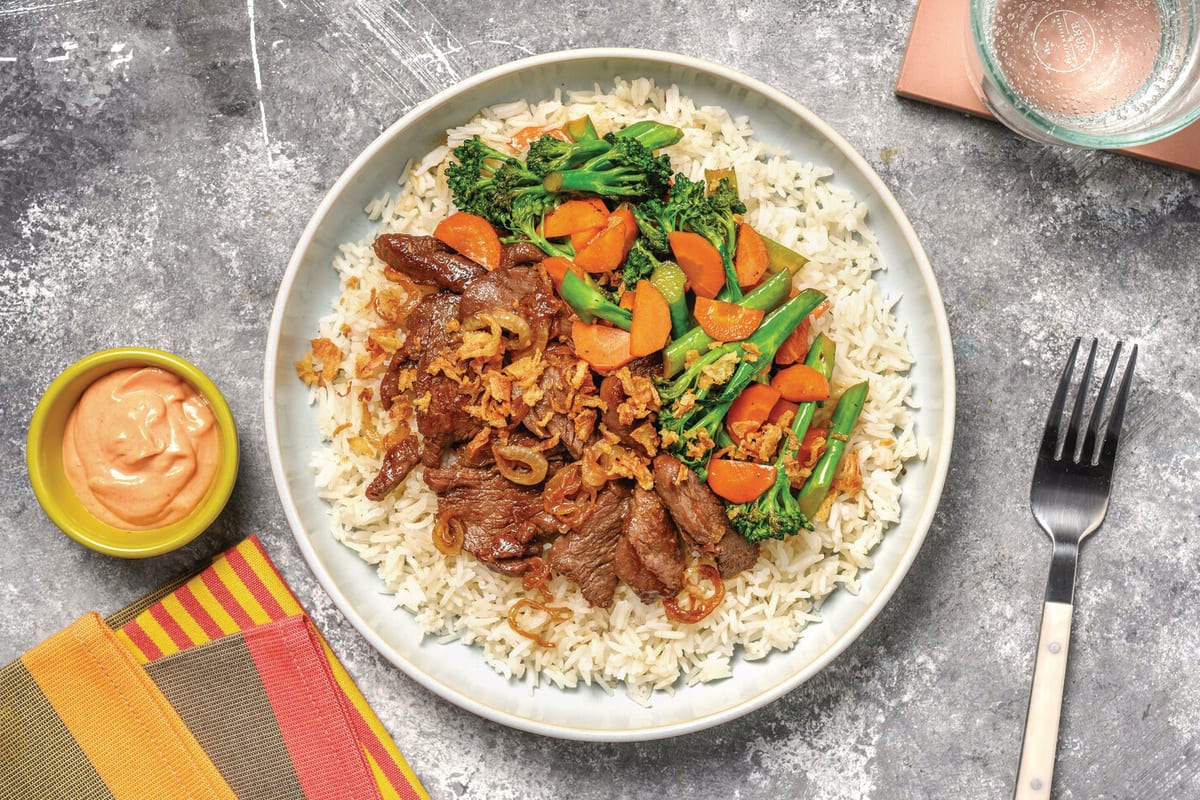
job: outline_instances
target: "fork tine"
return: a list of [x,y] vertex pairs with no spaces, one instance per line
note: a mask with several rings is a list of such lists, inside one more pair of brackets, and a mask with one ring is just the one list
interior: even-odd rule
[[1101,454],[1101,463],[1111,468],[1115,460],[1119,436],[1131,388],[1138,350],[1136,343],[1130,351],[1130,357],[1115,400],[1113,412],[1108,424]]
[[1081,343],[1081,338],[1076,338],[1068,359],[1064,367],[1056,393],[1049,412],[1041,447],[1040,457],[1050,460],[1057,460],[1057,446],[1059,435],[1059,428],[1074,367]]
[[1118,341],[1112,355],[1091,414],[1089,425],[1084,441],[1081,457],[1086,464],[1095,464],[1100,456],[1099,449],[1097,443],[1101,422],[1104,416],[1106,402],[1109,389],[1122,353],[1123,342]]
[[1088,393],[1096,355],[1098,339],[1093,338],[1090,348],[1088,358],[1077,391],[1075,401],[1062,451],[1063,457],[1073,461],[1077,461],[1077,445],[1084,412],[1084,408]]

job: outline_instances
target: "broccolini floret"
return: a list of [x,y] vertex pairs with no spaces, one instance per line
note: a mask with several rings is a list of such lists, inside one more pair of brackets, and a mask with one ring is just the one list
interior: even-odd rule
[[726,275],[726,285],[721,299],[738,300],[741,296],[733,261],[736,244],[736,215],[745,213],[746,208],[737,195],[737,190],[727,178],[722,178],[712,192],[708,192],[704,181],[693,181],[681,173],[676,175],[668,197],[664,200],[650,200],[640,204],[633,210],[641,233],[653,251],[659,254],[669,253],[669,235],[676,231],[689,231],[703,236],[721,253]]

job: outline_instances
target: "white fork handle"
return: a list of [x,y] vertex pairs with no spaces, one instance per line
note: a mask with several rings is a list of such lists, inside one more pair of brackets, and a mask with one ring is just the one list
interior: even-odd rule
[[1050,797],[1065,680],[1073,606],[1067,603],[1047,602],[1044,605],[1030,697],[1014,796],[1014,800],[1045,800]]

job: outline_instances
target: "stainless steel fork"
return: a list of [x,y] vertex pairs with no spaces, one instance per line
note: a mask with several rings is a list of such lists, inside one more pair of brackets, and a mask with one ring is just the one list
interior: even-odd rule
[[1015,800],[1049,798],[1054,765],[1073,611],[1073,595],[1080,542],[1100,527],[1107,511],[1119,435],[1128,400],[1138,349],[1134,344],[1107,423],[1103,424],[1107,396],[1120,360],[1122,343],[1116,344],[1081,442],[1080,436],[1098,343],[1093,339],[1064,437],[1060,437],[1062,418],[1082,340],[1076,339],[1051,406],[1033,477],[1031,496],[1032,514],[1051,539],[1053,548],[1014,796]]

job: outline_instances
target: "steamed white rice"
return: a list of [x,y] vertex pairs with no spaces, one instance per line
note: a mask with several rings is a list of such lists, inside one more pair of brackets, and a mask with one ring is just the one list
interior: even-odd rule
[[[667,150],[675,169],[698,181],[706,168],[734,167],[752,227],[802,253],[811,261],[796,277],[795,286],[816,288],[830,296],[832,310],[813,325],[837,344],[834,393],[869,378],[871,389],[850,446],[858,455],[865,486],[855,499],[840,498],[814,531],[766,544],[757,565],[726,582],[727,598],[715,612],[695,625],[668,622],[660,604],[645,605],[622,584],[610,609],[591,609],[574,584],[559,575],[549,584],[556,605],[572,609],[572,619],[542,629],[556,646],[543,648],[512,630],[505,620],[511,603],[527,595],[519,581],[494,573],[467,553],[447,558],[434,548],[430,534],[437,501],[417,470],[384,502],[367,501],[363,491],[381,466],[377,457],[355,454],[347,441],[360,426],[359,384],[352,377],[368,331],[379,324],[370,307],[371,293],[387,285],[369,240],[344,244],[333,265],[341,277],[341,295],[317,335],[333,340],[345,355],[341,376],[329,387],[313,389],[320,429],[328,444],[313,456],[317,490],[331,505],[331,533],[376,568],[397,607],[415,615],[423,631],[441,641],[461,640],[478,646],[485,661],[499,673],[536,685],[547,682],[562,688],[594,683],[610,691],[621,683],[631,698],[648,705],[653,692],[728,677],[737,648],[750,660],[793,647],[807,624],[817,621],[820,602],[839,586],[856,593],[859,570],[872,567],[871,551],[899,515],[903,463],[926,454],[914,434],[910,383],[906,373],[912,361],[903,326],[890,311],[898,298],[885,296],[871,275],[883,266],[866,220],[867,206],[828,182],[831,170],[787,159],[787,154],[755,140],[749,121],[716,107],[698,107],[674,87],[662,88],[645,79],[617,81],[612,89],[566,93],[533,105],[523,101],[494,106],[447,134],[447,142],[402,174],[399,189],[372,202],[365,211],[382,232],[427,233],[452,210],[452,199],[442,175],[455,146],[476,134],[502,149],[515,132],[528,126],[555,126],[588,113],[602,132],[649,117],[681,127],[683,140]],[[382,430],[384,416],[376,398],[369,406]]]

